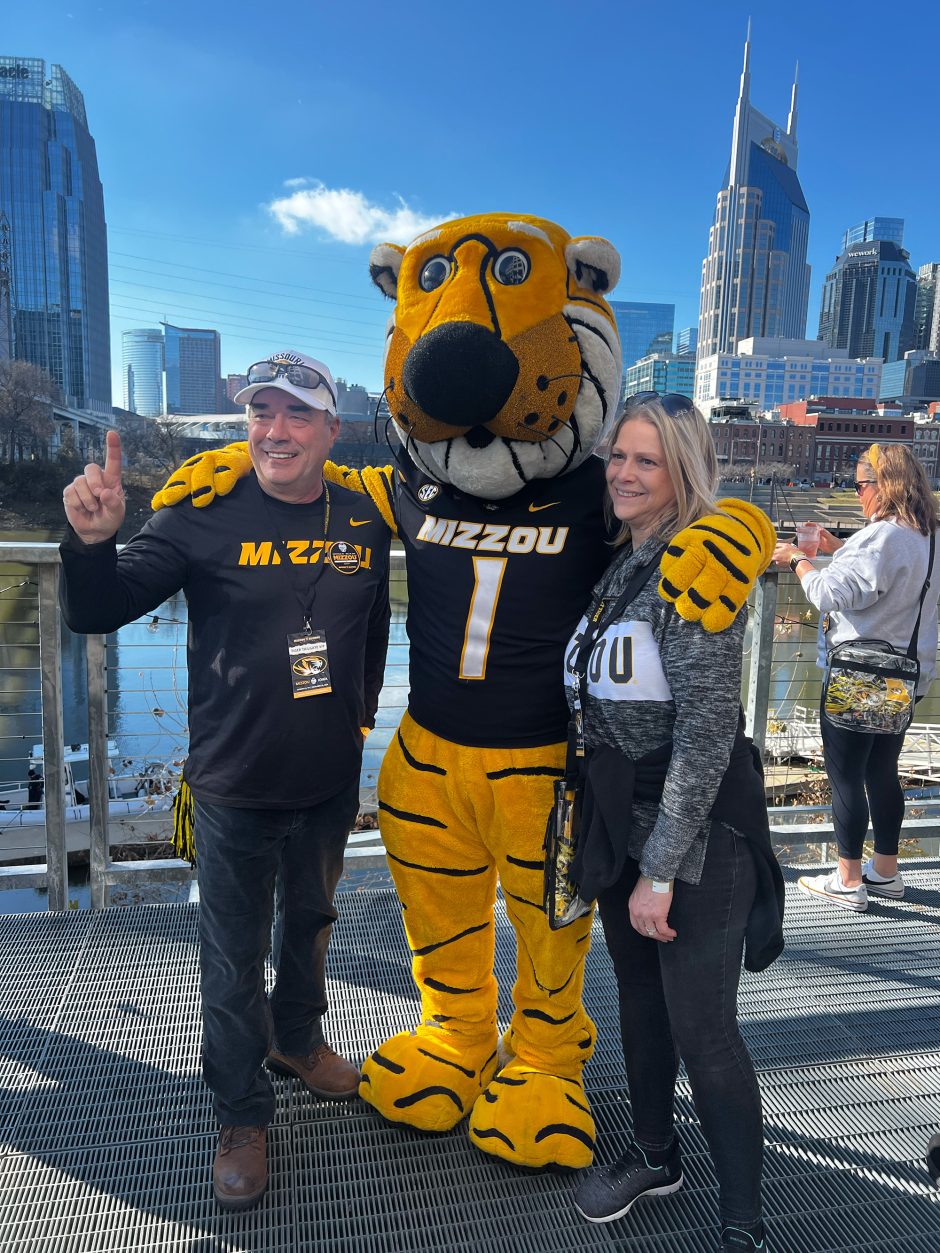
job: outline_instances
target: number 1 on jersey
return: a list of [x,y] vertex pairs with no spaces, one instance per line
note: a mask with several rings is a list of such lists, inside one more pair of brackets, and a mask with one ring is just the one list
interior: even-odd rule
[[474,582],[460,663],[459,678],[481,680],[485,677],[490,638],[502,581],[508,558],[490,558],[473,556]]

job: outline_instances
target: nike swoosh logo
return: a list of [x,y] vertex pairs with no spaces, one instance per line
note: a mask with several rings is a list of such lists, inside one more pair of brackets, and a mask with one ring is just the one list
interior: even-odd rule
[[559,504],[561,502],[551,502],[541,505],[537,505],[533,503],[529,503],[528,510],[530,512],[536,512],[553,507]]
[[349,522],[350,526],[356,527],[357,526],[367,525],[371,523],[372,519],[362,520],[358,520],[350,519]]

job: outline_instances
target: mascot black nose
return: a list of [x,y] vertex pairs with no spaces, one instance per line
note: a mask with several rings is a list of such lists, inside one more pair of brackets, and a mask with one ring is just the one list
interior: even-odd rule
[[519,373],[519,364],[512,350],[492,332],[478,325],[469,323],[447,323],[422,336],[410,351],[403,369],[403,383],[407,394],[430,418],[458,426],[470,426],[485,423],[497,415],[512,393]]

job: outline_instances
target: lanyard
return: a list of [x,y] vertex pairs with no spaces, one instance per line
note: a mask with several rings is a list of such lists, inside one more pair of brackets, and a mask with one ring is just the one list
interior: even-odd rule
[[584,718],[582,695],[582,685],[585,681],[590,656],[598,640],[621,613],[624,607],[633,600],[658,568],[665,545],[659,547],[649,560],[636,569],[623,590],[613,603],[602,598],[589,618],[572,665],[572,694],[573,718],[569,725],[568,748],[566,760],[566,777],[574,777],[578,771],[577,759],[585,757]]
[[275,514],[268,501],[267,495],[258,483],[258,489],[266,512],[276,537],[277,548],[282,558],[281,564],[296,599],[301,609],[304,629],[308,631],[312,630],[312,615],[318,585],[327,564],[328,552],[327,540],[330,520],[330,495],[328,485],[324,479],[323,484],[324,503],[322,548],[319,561],[312,576],[304,578],[302,584],[293,574],[294,566],[291,561],[288,546],[281,533]]

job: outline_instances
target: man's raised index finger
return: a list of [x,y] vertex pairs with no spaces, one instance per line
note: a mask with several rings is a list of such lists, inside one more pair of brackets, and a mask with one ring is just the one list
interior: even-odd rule
[[121,484],[122,454],[121,438],[116,430],[108,430],[106,437],[106,453],[104,469],[104,478],[108,485],[115,486]]

